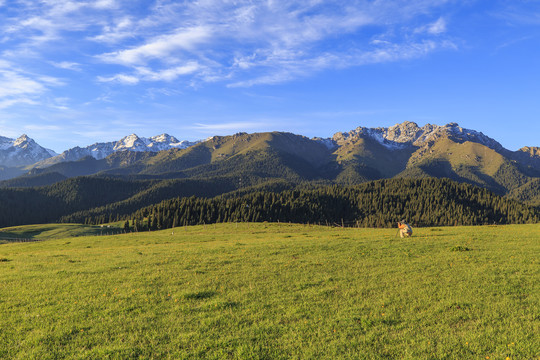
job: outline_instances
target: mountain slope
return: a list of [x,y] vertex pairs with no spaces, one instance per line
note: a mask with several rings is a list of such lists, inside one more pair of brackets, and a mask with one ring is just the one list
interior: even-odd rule
[[[338,148],[335,152],[338,156],[338,160],[354,166],[362,165],[364,173],[372,173],[372,178],[407,177],[417,178],[428,177],[446,177],[456,181],[469,183],[487,188],[500,194],[504,194],[527,183],[540,175],[539,151],[535,148],[525,148],[517,152],[512,152],[503,148],[498,142],[477,131],[462,128],[456,123],[440,126],[428,124],[422,128],[410,121],[387,128],[366,129],[361,127],[347,133],[337,133],[332,139]],[[363,176],[356,172],[352,176],[358,178]]]
[[271,178],[275,177],[293,178],[299,181],[319,177],[319,169],[333,160],[329,149],[318,142],[299,135],[287,133],[274,132],[249,134],[241,133],[226,137],[217,136],[183,150],[174,149],[161,152],[155,156],[142,160],[124,168],[110,170],[106,174],[132,175],[136,174],[155,175],[176,173],[180,177],[248,176],[253,176]]

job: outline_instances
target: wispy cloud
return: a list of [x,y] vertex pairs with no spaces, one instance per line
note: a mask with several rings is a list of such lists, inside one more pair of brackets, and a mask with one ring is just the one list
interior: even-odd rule
[[0,108],[6,108],[18,104],[25,104],[30,105],[37,104],[40,96],[48,91],[53,87],[64,85],[61,80],[50,76],[41,75],[37,75],[23,71],[10,62],[4,60],[0,60]]
[[40,82],[24,76],[16,72],[7,70],[0,70],[0,98],[4,98],[13,97],[24,95],[33,95],[38,94],[43,92],[47,89],[44,84]]
[[134,85],[138,84],[140,80],[139,77],[131,75],[121,74],[117,74],[112,76],[107,77],[103,76],[98,76],[98,78],[97,78],[99,82],[114,82],[126,85]]
[[440,17],[439,19],[432,23],[427,24],[416,28],[414,32],[418,34],[419,33],[426,33],[434,35],[439,35],[446,32],[447,30],[447,22],[444,18]]
[[147,67],[137,67],[132,74],[118,74],[108,77],[98,77],[98,81],[103,82],[116,82],[128,85],[135,85],[142,81],[164,81],[168,82],[176,80],[178,77],[191,74],[201,69],[201,66],[195,62],[189,62],[189,63],[182,65],[161,70],[155,71]]
[[29,124],[24,126],[24,129],[34,131],[54,131],[61,130],[61,127],[56,125],[52,125],[34,124]]
[[0,109],[5,109],[11,107],[15,105],[25,104],[28,105],[35,105],[39,103],[26,97],[12,97],[14,98],[4,99],[0,99]]
[[[261,84],[273,84],[285,82],[296,78],[309,76],[314,73],[318,72],[331,68],[338,69],[347,67],[381,63],[393,62],[403,60],[409,60],[422,57],[434,51],[442,49],[455,49],[455,44],[449,41],[441,41],[426,40],[419,42],[413,42],[401,44],[388,42],[376,42],[374,47],[368,51],[363,51],[355,50],[348,53],[336,54],[324,54],[318,57],[302,59],[296,59],[296,61],[270,61],[263,64],[268,67],[273,67],[275,71],[270,71],[261,77],[257,77],[232,83],[227,86],[232,87],[248,87]],[[257,66],[261,66],[260,62]]]
[[[203,2],[175,3],[165,3],[153,9],[147,17],[142,19],[127,18],[104,29],[104,33],[93,38],[97,41],[115,41],[126,37],[139,38],[143,30],[153,35],[155,27],[167,24],[172,27],[164,33],[144,37],[130,46],[99,54],[97,58],[106,63],[119,64],[133,71],[100,78],[131,85],[134,81],[121,81],[125,76],[136,78],[140,81],[169,81],[178,77],[165,74],[175,74],[178,64],[197,63],[198,67],[189,73],[195,81],[204,82],[225,81],[232,87],[280,83],[307,76],[322,70],[332,68],[343,68],[371,63],[393,61],[421,56],[427,52],[450,48],[447,40],[439,38],[447,29],[447,21],[442,17],[437,17],[432,21],[408,31],[406,24],[420,14],[424,16],[448,1],[424,1],[405,4],[401,1],[375,2],[355,1],[343,4],[320,1],[278,3],[273,1],[246,1],[228,2],[209,0]],[[393,28],[399,28],[401,32],[388,41],[387,49],[381,50],[381,43],[377,44],[372,41],[377,32],[381,34],[396,33]],[[343,36],[351,38],[347,47],[329,47],[336,39]],[[162,76],[143,76],[140,67]],[[183,20],[186,25],[180,29],[171,26]],[[398,54],[396,49],[402,49],[404,53]],[[413,48],[415,56],[410,56]]]
[[144,64],[153,59],[162,59],[167,62],[174,61],[171,57],[174,52],[178,50],[193,50],[196,45],[203,43],[210,38],[211,32],[207,26],[197,26],[192,28],[182,29],[176,31],[172,34],[160,36],[151,40],[144,44],[133,48],[100,55],[99,58],[105,62],[121,64],[127,66]]
[[[264,84],[276,84],[310,76],[328,69],[338,69],[421,57],[431,52],[455,48],[445,35],[448,31],[448,18],[440,14],[440,9],[451,0],[406,1],[402,0],[376,1],[355,0],[342,2],[320,0],[279,2],[270,0],[245,0],[231,1],[213,0],[178,2],[157,0],[142,2],[136,6],[125,0],[63,1],[49,0],[38,2],[20,0],[8,15],[0,16],[1,42],[7,45],[0,56],[7,59],[33,58],[61,69],[91,72],[98,83],[115,83],[121,85],[136,85],[148,82],[167,82],[182,81],[185,85],[196,86],[206,83],[221,82],[230,87],[247,87]],[[51,85],[42,79],[27,78],[23,76],[21,86],[34,94]],[[8,92],[17,92],[14,82],[9,82]],[[50,43],[58,54],[51,54]]]
[[498,18],[515,25],[517,24],[534,25],[540,25],[540,3],[537,1],[525,1],[521,2],[507,2],[502,10],[496,11],[493,15]]
[[64,61],[60,61],[62,62],[52,62],[51,64],[56,67],[62,69],[77,71],[81,71],[82,69],[82,64],[74,62]]

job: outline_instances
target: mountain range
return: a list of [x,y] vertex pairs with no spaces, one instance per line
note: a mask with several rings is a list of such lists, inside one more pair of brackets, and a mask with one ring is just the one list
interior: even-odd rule
[[32,167],[39,168],[44,168],[61,162],[72,161],[76,161],[87,156],[90,156],[98,160],[103,159],[116,152],[123,151],[146,152],[157,152],[172,149],[184,149],[197,143],[184,140],[180,141],[174,137],[167,134],[163,134],[149,138],[139,137],[135,134],[132,134],[114,142],[109,142],[97,143],[83,148],[79,147],[75,147],[65,151],[59,155],[54,155],[35,163]]
[[[429,124],[421,127],[410,121],[385,128],[372,128],[360,127],[348,132],[339,132],[330,138],[309,138],[291,133],[277,132],[247,134],[239,133],[228,136],[215,136],[199,142],[180,141],[167,134],[143,139],[133,134],[116,142],[98,143],[84,148],[76,147],[57,155],[41,147],[40,158],[25,155],[30,146],[18,147],[23,143],[39,146],[25,135],[10,144],[0,146],[0,164],[4,166],[2,173],[5,180],[0,186],[13,187],[44,186],[74,177],[89,175],[134,180],[150,180],[157,181],[179,179],[195,181],[211,179],[226,179],[229,190],[261,185],[270,180],[282,180],[293,183],[357,184],[373,180],[389,178],[424,178],[429,177],[446,178],[483,187],[496,193],[540,206],[540,148],[528,146],[516,151],[505,149],[500,143],[478,131],[463,128],[454,122],[443,126]],[[1,138],[2,144],[8,144],[11,139]],[[19,155],[9,157],[10,151]]]

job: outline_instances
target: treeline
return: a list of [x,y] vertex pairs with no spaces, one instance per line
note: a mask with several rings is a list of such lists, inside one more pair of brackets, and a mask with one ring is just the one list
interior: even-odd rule
[[[91,223],[97,223],[99,224],[122,220],[129,216],[137,210],[150,205],[155,204],[165,199],[169,199],[177,197],[184,197],[195,196],[203,198],[211,198],[225,193],[234,192],[241,186],[262,180],[254,178],[220,177],[205,179],[176,179],[164,180],[157,182],[126,199],[101,206],[82,210],[71,213],[61,217],[58,222]],[[271,187],[274,181],[268,181],[257,186],[267,186]],[[282,181],[275,181],[279,184]],[[247,190],[243,186],[242,189]]]
[[[236,197],[221,196],[213,198],[184,197],[163,201],[158,204],[143,208],[128,216],[120,216],[120,220],[128,220],[127,225],[136,231],[165,229],[178,226],[227,222],[285,222],[368,227],[390,227],[403,218],[415,226],[435,226],[532,223],[538,222],[540,218],[540,209],[498,196],[485,189],[444,179],[425,178],[427,179],[396,179],[375,181],[355,186],[342,187],[337,185],[313,187],[306,186],[302,189],[288,190],[277,193],[273,192],[259,191]],[[100,224],[108,221],[108,216],[103,215],[84,218],[84,222],[90,224]]]

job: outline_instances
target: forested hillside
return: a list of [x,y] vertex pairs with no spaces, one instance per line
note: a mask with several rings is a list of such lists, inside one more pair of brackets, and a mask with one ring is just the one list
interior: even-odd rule
[[91,177],[80,177],[63,181],[49,186],[29,188],[0,189],[0,227],[27,224],[57,222],[61,216],[85,209],[93,208],[121,200],[134,195],[153,185],[154,181],[127,181],[118,179]]
[[[206,224],[224,222],[260,222],[264,221],[275,222],[312,223],[327,225],[340,225],[370,227],[391,227],[403,217],[415,226],[432,226],[533,223],[540,219],[540,209],[498,196],[485,189],[444,179],[429,178],[417,180],[405,179],[379,180],[355,186],[302,186],[294,190],[287,190],[279,192],[257,191],[238,197],[221,196],[213,198],[188,197],[171,199],[152,206],[141,209],[128,216],[122,216],[118,218],[131,220],[130,225],[136,231],[161,229],[184,225]],[[107,222],[110,217],[117,215],[104,209],[105,213],[80,212],[74,216],[63,218],[67,220],[96,224]]]

